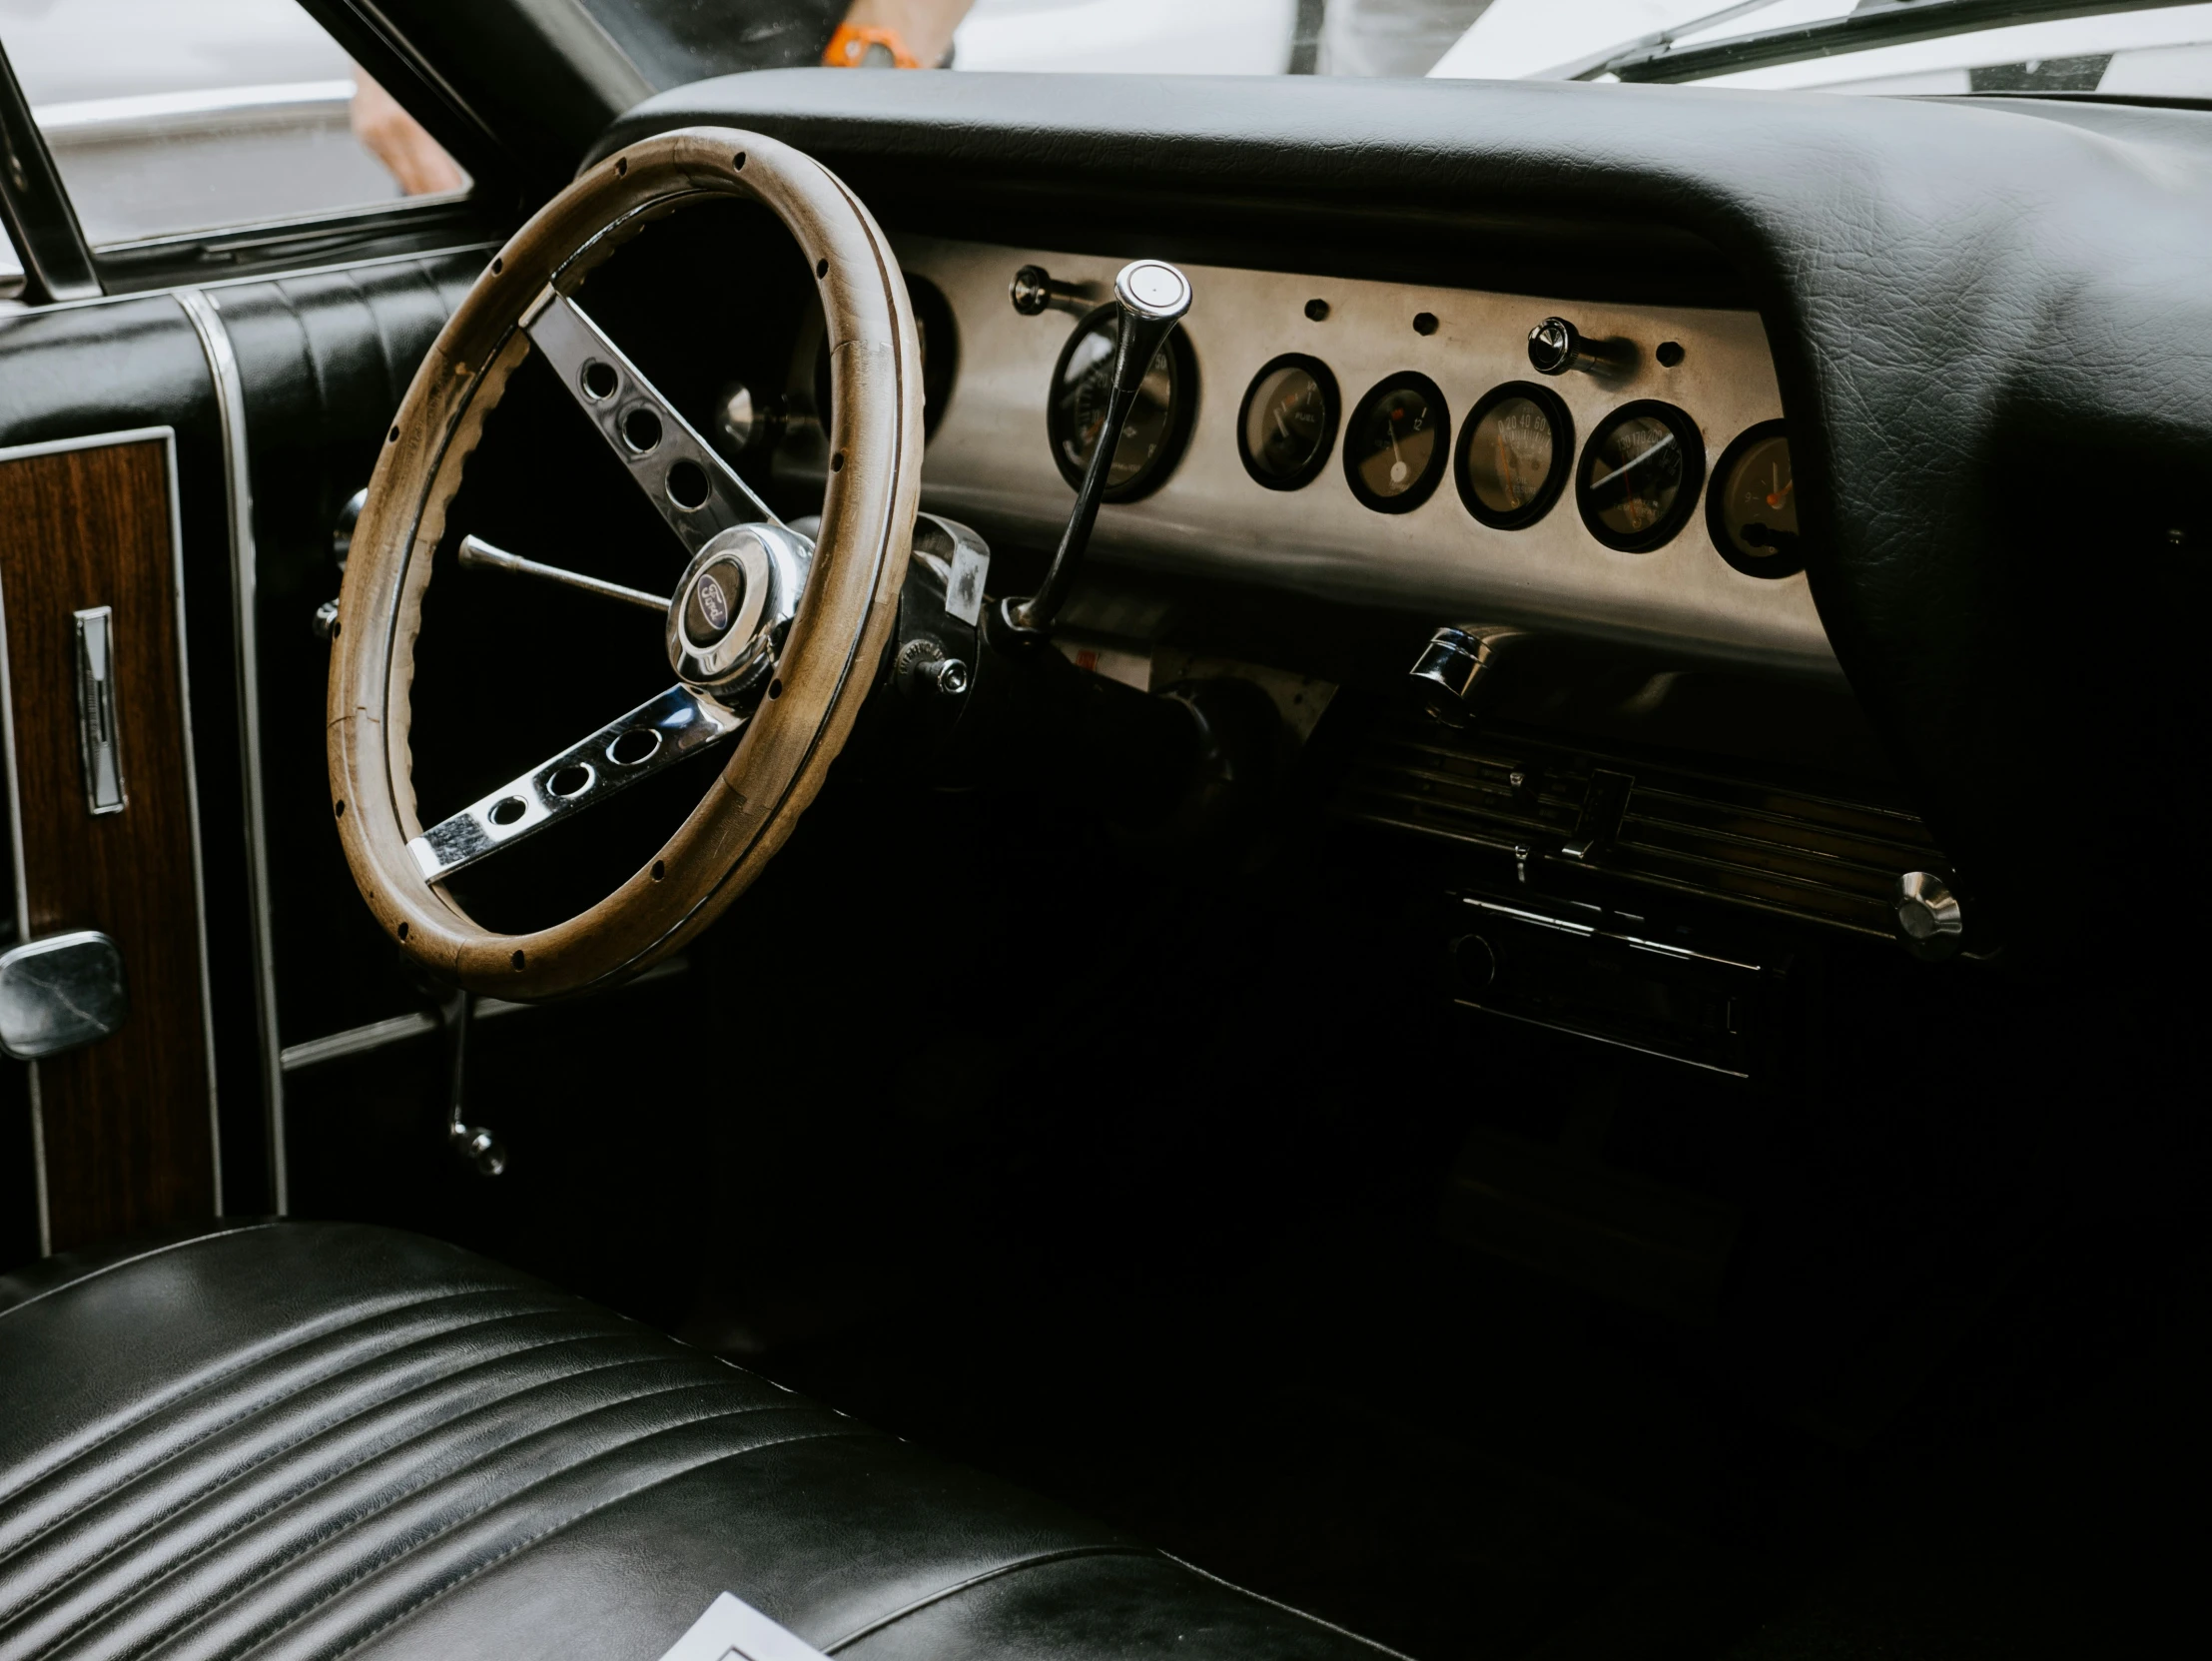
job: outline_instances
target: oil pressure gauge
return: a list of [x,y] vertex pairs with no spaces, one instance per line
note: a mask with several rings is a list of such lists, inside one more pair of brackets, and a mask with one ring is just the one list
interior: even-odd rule
[[1708,522],[1714,544],[1732,566],[1753,576],[1772,578],[1790,576],[1803,569],[1793,471],[1784,421],[1776,420],[1759,424],[1739,435],[1722,455],[1707,499]]

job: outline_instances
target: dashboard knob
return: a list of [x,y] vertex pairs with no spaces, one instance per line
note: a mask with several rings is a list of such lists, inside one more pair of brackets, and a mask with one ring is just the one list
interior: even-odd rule
[[1026,318],[1040,316],[1049,310],[1058,309],[1079,314],[1087,313],[1097,303],[1089,297],[1085,285],[1055,281],[1045,267],[1032,264],[1019,269],[1010,285],[1009,292],[1014,309]]
[[1901,944],[1916,957],[1934,962],[1954,955],[1962,945],[1963,921],[1961,905],[1940,877],[1917,870],[1900,876],[1893,892],[1891,902],[1895,932]]
[[1550,378],[1578,369],[1591,373],[1605,373],[1623,368],[1631,353],[1625,342],[1594,341],[1582,335],[1569,320],[1555,316],[1542,321],[1529,332],[1527,352],[1532,368]]
[[1427,712],[1438,719],[1451,719],[1463,711],[1469,694],[1485,668],[1479,640],[1457,628],[1440,628],[1435,631],[1410,670],[1411,690]]

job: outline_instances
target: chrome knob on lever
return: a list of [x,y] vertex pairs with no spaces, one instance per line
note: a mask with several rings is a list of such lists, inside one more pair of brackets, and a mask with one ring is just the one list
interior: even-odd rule
[[1115,364],[1106,415],[1074,507],[1051,566],[1037,594],[1025,599],[1009,598],[1001,603],[1002,620],[1018,635],[1040,635],[1047,630],[1067,596],[1090,539],[1123,429],[1146,372],[1190,307],[1190,282],[1177,268],[1159,261],[1143,260],[1126,265],[1115,278],[1114,293],[1121,312]]
[[1437,628],[1408,673],[1409,686],[1421,707],[1434,719],[1449,725],[1460,724],[1476,700],[1477,688],[1493,670],[1500,654],[1526,637],[1524,631],[1510,626],[1489,625]]
[[1556,377],[1577,370],[1604,378],[1623,376],[1635,367],[1635,350],[1631,342],[1620,340],[1594,340],[1581,334],[1570,321],[1556,316],[1545,320],[1529,332],[1527,352],[1531,366],[1546,377]]

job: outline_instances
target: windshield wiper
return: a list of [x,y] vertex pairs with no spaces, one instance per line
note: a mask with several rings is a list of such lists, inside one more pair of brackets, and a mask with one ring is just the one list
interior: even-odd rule
[[1548,69],[1529,74],[1526,79],[1547,80],[1586,79],[1611,72],[1616,62],[1636,62],[1669,49],[1676,40],[1777,4],[1781,0],[1738,0],[1735,4],[1632,39],[1614,42],[1597,51]]
[[1727,73],[2023,23],[2167,8],[2202,0],[1863,0],[1850,15],[1829,21],[1769,30],[1710,44],[1677,49],[1673,43],[1684,36],[1761,8],[1771,0],[1754,0],[1678,26],[1658,37],[1645,37],[1553,71],[1547,78],[1592,79],[1609,74],[1623,81],[1681,83]]

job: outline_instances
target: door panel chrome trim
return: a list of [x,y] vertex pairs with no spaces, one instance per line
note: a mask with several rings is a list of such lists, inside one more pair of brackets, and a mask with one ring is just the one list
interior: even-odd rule
[[285,1147],[283,1076],[278,1060],[280,1044],[263,766],[257,621],[258,553],[254,536],[251,462],[243,383],[236,353],[214,296],[189,288],[174,295],[201,342],[214,388],[226,471],[235,637],[234,668],[240,707],[240,735],[249,872],[250,937],[254,968],[256,1018],[274,1213],[289,1214],[289,1178]]

